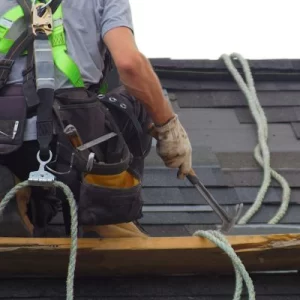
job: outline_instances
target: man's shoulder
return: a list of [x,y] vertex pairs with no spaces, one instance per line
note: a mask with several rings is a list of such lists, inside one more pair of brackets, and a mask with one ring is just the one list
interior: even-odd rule
[[1,0],[0,11],[0,18],[1,18],[3,14],[9,10],[17,5],[17,1],[15,0]]

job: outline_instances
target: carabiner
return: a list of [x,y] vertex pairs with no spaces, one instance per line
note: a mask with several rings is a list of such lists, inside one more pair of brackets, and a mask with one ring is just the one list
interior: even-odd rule
[[[41,6],[41,9],[43,9],[50,5],[53,0],[49,0],[48,2]],[[36,4],[37,0],[34,0],[33,2],[33,6]]]
[[50,0],[42,6],[40,7],[43,9],[50,5],[51,4],[53,0]]

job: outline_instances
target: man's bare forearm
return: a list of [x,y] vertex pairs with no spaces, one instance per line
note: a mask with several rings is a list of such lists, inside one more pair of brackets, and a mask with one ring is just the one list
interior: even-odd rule
[[160,82],[151,65],[148,59],[141,54],[135,64],[132,65],[132,67],[124,68],[120,68],[119,71],[120,79],[123,84],[129,93],[143,103],[143,104],[150,115],[152,120],[155,124],[160,125],[164,124],[174,117],[174,112],[169,102],[165,99]]

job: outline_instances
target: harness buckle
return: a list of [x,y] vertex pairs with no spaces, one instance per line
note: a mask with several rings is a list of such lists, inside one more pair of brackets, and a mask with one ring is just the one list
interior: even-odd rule
[[54,175],[49,172],[46,171],[45,168],[48,163],[51,162],[52,158],[52,153],[51,151],[49,152],[50,156],[48,160],[47,161],[43,161],[40,157],[40,150],[37,154],[37,159],[40,164],[39,169],[38,171],[34,171],[29,174],[29,178],[28,181],[31,185],[35,186],[50,187],[52,186],[56,179]]
[[35,35],[36,35],[41,32],[47,35],[48,36],[52,33],[53,29],[53,20],[52,11],[49,5],[45,7],[43,3],[39,3],[35,5],[34,4],[32,11],[32,30]]

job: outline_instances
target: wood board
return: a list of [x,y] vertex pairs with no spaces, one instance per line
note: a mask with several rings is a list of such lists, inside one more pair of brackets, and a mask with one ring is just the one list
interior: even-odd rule
[[[165,237],[163,238],[132,238],[110,239],[79,239],[77,260],[76,277],[99,276],[144,275],[205,274],[220,274],[233,273],[233,268],[231,262],[226,254],[214,244],[204,238],[198,237]],[[7,278],[25,276],[66,277],[69,257],[70,240],[63,238],[48,239],[44,238],[0,238],[0,276]],[[300,234],[275,234],[277,235],[253,236],[229,236],[228,239],[248,271],[295,270],[300,270]]]

